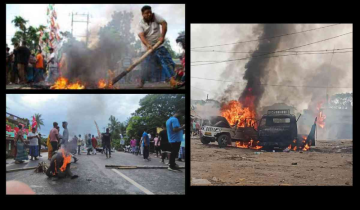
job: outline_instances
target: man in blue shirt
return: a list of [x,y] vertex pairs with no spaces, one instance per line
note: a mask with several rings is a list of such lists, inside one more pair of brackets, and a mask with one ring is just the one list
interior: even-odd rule
[[146,131],[146,129],[144,129],[144,132],[142,136],[143,140],[143,143],[142,144],[144,149],[143,153],[143,157],[145,161],[146,160],[150,161],[149,156],[149,151],[150,139]]
[[170,164],[168,169],[171,170],[178,170],[180,166],[176,165],[175,160],[178,155],[179,149],[180,149],[180,145],[183,140],[183,130],[185,129],[185,125],[181,126],[177,117],[178,117],[184,114],[182,110],[178,110],[174,115],[167,120],[166,124],[168,139],[171,146]]

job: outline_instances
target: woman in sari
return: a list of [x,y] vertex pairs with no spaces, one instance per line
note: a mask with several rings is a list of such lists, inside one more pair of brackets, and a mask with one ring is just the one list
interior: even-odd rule
[[28,160],[28,155],[25,148],[25,145],[23,137],[24,134],[22,130],[22,125],[18,125],[19,129],[19,130],[16,135],[15,140],[16,152],[15,163],[17,164],[22,163],[25,161],[23,160]]
[[52,156],[53,149],[50,142],[50,133],[47,139],[48,154],[48,160],[51,160]]

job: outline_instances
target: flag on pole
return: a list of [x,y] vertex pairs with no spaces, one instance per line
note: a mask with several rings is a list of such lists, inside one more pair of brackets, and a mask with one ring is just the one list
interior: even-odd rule
[[32,128],[37,128],[37,122],[35,116],[33,116],[32,124]]

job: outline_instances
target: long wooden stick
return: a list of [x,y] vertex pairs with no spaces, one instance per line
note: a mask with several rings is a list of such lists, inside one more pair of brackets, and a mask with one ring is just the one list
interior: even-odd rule
[[[104,166],[109,168],[126,169],[166,169],[169,167],[165,166],[130,166],[114,165],[106,165]],[[178,167],[181,169],[185,169],[185,167]]]
[[129,67],[124,71],[113,79],[112,84],[115,84],[117,82],[128,73],[131,71],[139,64],[149,55],[158,47],[159,47],[161,43],[159,40],[153,47],[152,45],[152,49],[150,49],[136,61]]
[[33,167],[25,168],[14,169],[6,170],[6,173],[19,171],[30,170],[38,168],[38,165],[37,167]]

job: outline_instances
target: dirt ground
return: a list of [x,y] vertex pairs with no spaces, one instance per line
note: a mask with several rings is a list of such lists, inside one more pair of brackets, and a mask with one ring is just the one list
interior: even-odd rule
[[[302,186],[353,186],[353,149],[352,140],[321,141],[317,141],[315,146],[311,147],[310,151],[298,151],[282,152],[281,150],[267,152],[260,150],[243,149],[229,146],[225,148],[219,148],[217,143],[211,143],[207,145],[203,145],[198,138],[191,138],[191,186],[205,185],[226,186]],[[257,155],[253,152],[261,152]]]

